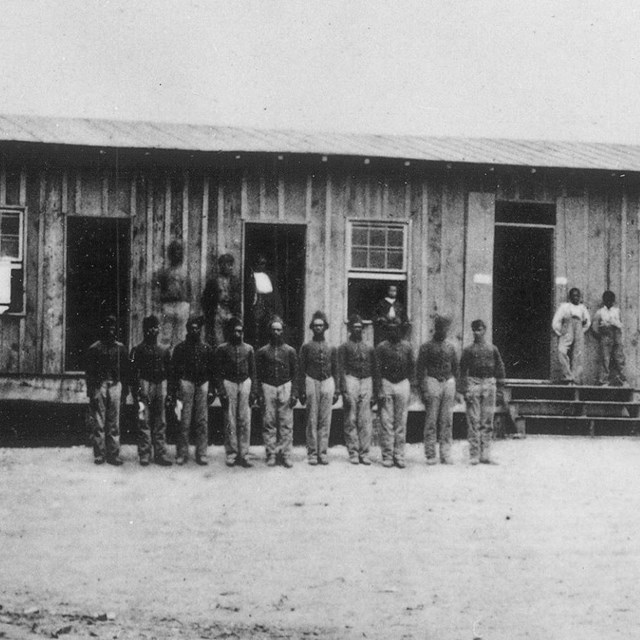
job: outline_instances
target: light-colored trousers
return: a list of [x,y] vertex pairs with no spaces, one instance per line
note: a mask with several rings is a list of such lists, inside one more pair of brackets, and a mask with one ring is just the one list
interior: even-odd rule
[[496,394],[496,378],[481,378],[469,377],[467,391],[465,395],[466,405],[466,416],[468,429],[469,454],[471,459],[488,459],[489,455],[493,431],[493,424]]
[[372,377],[359,378],[345,374],[346,394],[344,408],[344,431],[345,441],[349,455],[363,457],[369,454],[372,437],[372,417],[371,413]]
[[305,384],[306,400],[306,407],[305,411],[307,454],[309,458],[326,455],[327,453],[332,415],[333,396],[335,392],[335,383],[332,376],[322,381],[306,376]]
[[610,383],[615,385],[619,385],[625,382],[626,378],[624,372],[625,365],[626,363],[622,343],[622,337],[621,330],[617,327],[601,327],[598,334],[600,347],[600,363],[599,382],[602,384]]
[[186,323],[189,317],[190,311],[190,306],[188,302],[183,301],[177,302],[168,302],[162,303],[161,323],[159,337],[159,344],[166,348],[173,349],[177,344],[185,339],[186,333]]
[[251,410],[250,406],[251,378],[248,378],[244,381],[239,383],[223,380],[224,387],[227,395],[227,405],[224,414],[225,444],[225,450],[227,461],[233,461],[238,457],[245,458],[249,451],[251,427]]
[[139,419],[138,453],[140,458],[149,458],[152,454],[155,459],[166,455],[166,427],[165,404],[167,393],[167,380],[156,383],[142,379],[140,379],[140,391],[146,398],[144,415],[143,419]]
[[408,378],[396,383],[392,383],[383,377],[381,391],[385,398],[380,412],[381,422],[381,447],[383,460],[394,460],[404,461],[406,437],[406,429],[410,396],[410,384]]
[[284,457],[289,456],[292,450],[293,434],[293,409],[289,405],[291,395],[292,384],[291,381],[277,387],[262,382],[262,389],[264,400],[263,435],[267,458],[271,458],[280,453]]
[[94,456],[113,458],[119,455],[120,445],[120,411],[122,386],[120,382],[104,382],[95,389],[89,401],[93,419],[93,439]]
[[426,377],[423,383],[423,388],[425,405],[424,446],[427,459],[436,459],[436,442],[439,441],[440,447],[440,461],[446,461],[450,457],[452,440],[453,409],[455,402],[456,385],[453,377],[443,381],[439,381],[432,377]]
[[570,320],[563,322],[563,332],[558,338],[558,357],[562,372],[562,379],[565,381],[573,381],[577,383],[581,382],[583,370],[584,350],[584,334],[582,320],[572,317]]
[[187,380],[180,379],[179,398],[183,403],[176,448],[177,457],[189,458],[189,433],[192,421],[195,422],[195,432],[196,458],[205,458],[207,454],[208,442],[208,401],[209,381],[199,385]]

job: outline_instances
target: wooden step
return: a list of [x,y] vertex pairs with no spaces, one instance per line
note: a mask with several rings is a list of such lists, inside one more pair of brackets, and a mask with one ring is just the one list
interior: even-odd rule
[[594,401],[570,400],[526,399],[519,399],[510,401],[510,406],[514,408],[515,412],[520,415],[526,414],[535,415],[552,415],[556,414],[566,416],[623,417],[630,417],[634,418],[640,416],[640,402]]
[[605,436],[606,435],[636,435],[640,430],[640,418],[612,416],[575,416],[528,414],[520,414],[519,418],[524,420],[526,424],[526,433],[531,434],[552,434]]

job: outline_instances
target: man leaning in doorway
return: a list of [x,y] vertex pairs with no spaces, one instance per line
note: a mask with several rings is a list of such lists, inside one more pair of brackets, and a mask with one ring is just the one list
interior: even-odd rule
[[562,373],[561,381],[567,384],[580,384],[582,380],[584,353],[584,335],[589,328],[591,323],[590,315],[585,305],[581,301],[581,291],[577,288],[572,288],[569,292],[568,301],[561,304],[558,308],[552,320],[552,329],[558,337],[557,351]]
[[117,329],[117,318],[113,315],[107,315],[101,323],[101,338],[90,346],[85,356],[86,385],[93,421],[93,435],[94,463],[99,464],[108,463],[118,467],[123,464],[120,454],[120,420],[121,400],[127,396],[130,379],[129,359],[126,347],[116,339]]
[[264,255],[260,253],[257,255],[247,282],[245,298],[246,321],[250,330],[248,340],[257,348],[262,347],[270,338],[270,321],[273,316],[281,316],[283,311],[282,304],[276,280],[274,276],[266,270],[267,261]]

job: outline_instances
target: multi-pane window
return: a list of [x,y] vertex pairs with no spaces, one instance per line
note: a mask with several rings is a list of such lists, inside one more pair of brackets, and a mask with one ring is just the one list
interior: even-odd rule
[[386,296],[389,285],[396,285],[399,298],[406,307],[407,300],[408,246],[409,222],[367,221],[353,220],[348,222],[347,232],[348,244],[347,250],[348,284],[348,314],[358,313],[366,320],[373,320],[375,305]]
[[23,259],[24,237],[24,210],[13,208],[0,208],[0,313],[8,312],[19,313],[24,310],[24,274]]

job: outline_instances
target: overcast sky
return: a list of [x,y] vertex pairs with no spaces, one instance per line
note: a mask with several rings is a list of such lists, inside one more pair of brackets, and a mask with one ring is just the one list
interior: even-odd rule
[[362,1],[246,0],[0,0],[2,38],[0,50],[0,113],[11,113],[154,120],[314,130],[581,140],[640,143],[640,3],[635,0],[563,0],[534,2],[521,0],[374,0]]

